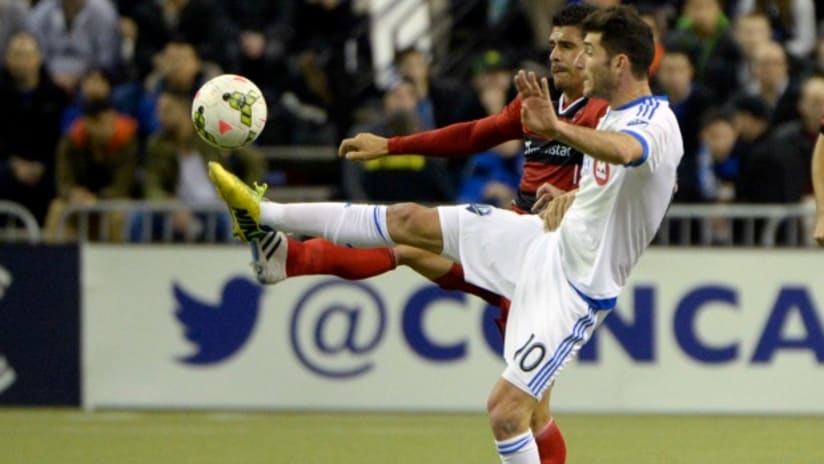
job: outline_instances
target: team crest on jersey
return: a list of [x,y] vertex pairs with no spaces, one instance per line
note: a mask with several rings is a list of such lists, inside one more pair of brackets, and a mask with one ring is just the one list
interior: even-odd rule
[[469,204],[466,208],[466,210],[474,214],[481,216],[485,216],[491,214],[492,210],[492,207],[488,205],[478,204]]
[[596,182],[599,186],[603,186],[609,181],[610,173],[610,166],[608,163],[598,160],[594,160],[593,164],[593,176]]

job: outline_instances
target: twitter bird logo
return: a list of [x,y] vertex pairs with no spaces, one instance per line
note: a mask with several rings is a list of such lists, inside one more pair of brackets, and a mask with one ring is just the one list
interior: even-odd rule
[[262,288],[252,281],[241,277],[237,277],[228,281],[223,289],[221,301],[216,304],[205,303],[190,295],[177,284],[173,284],[173,291],[177,306],[175,314],[183,326],[185,337],[197,346],[197,351],[190,355],[178,358],[183,363],[195,365],[203,365],[221,362],[236,353],[247,341],[254,327],[259,313]]

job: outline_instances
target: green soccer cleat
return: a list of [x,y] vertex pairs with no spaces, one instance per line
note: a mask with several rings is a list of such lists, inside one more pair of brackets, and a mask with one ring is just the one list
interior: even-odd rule
[[255,184],[253,190],[237,177],[223,168],[219,163],[213,161],[208,164],[209,176],[216,188],[218,195],[227,205],[233,220],[233,233],[239,239],[247,242],[264,237],[269,230],[260,226],[260,204],[267,188],[266,184]]

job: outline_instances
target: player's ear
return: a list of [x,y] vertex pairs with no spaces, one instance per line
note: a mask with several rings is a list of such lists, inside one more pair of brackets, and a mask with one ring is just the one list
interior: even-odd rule
[[618,73],[625,72],[631,72],[631,64],[629,58],[626,54],[619,54],[614,57],[615,62],[614,63],[615,69]]

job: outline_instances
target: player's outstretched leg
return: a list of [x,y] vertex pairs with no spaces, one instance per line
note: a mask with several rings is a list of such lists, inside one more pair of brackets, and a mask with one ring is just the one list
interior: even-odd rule
[[[402,204],[389,206],[377,205],[360,205],[348,203],[300,203],[284,204],[273,202],[261,202],[264,187],[252,189],[217,163],[211,162],[209,166],[210,177],[221,197],[233,215],[239,238],[246,241],[264,236],[267,230],[262,225],[286,232],[325,238],[335,243],[355,247],[375,247],[400,244],[412,245],[437,253],[442,251],[443,244],[438,213],[436,209],[410,204]],[[246,227],[246,223],[258,226],[259,231]],[[254,237],[246,230],[253,230]]]
[[274,284],[286,278],[304,275],[333,275],[350,280],[358,280],[379,275],[397,267],[397,257],[392,247],[358,249],[337,245],[324,239],[311,239],[303,242],[290,238],[281,232],[269,231],[263,237],[250,242],[253,258],[253,265],[258,281],[262,284]]

